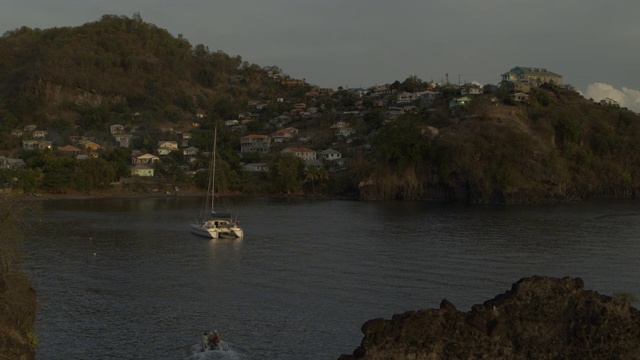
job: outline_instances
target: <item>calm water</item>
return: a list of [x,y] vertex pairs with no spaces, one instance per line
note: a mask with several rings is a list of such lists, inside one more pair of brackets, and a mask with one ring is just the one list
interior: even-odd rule
[[[109,200],[51,201],[34,204],[33,225],[24,244],[28,258],[25,266],[42,298],[37,327],[41,339],[37,359],[336,359],[341,353],[351,353],[363,338],[359,328],[367,320],[412,310],[437,307],[445,297],[463,311],[510,289],[512,283],[525,276],[539,275],[583,277],[586,288],[609,295],[623,290],[640,296],[640,202],[609,202],[563,205],[481,206],[417,202],[370,202],[326,201],[256,198],[234,200],[247,237],[242,240],[209,240],[191,235],[187,229],[201,202],[196,198]],[[200,353],[196,349],[203,331],[219,329],[227,351]]]

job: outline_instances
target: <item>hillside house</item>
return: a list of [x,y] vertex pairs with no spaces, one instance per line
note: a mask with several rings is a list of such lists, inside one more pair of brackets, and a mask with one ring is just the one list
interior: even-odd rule
[[244,170],[248,172],[268,172],[269,168],[268,163],[248,163],[250,164],[245,164],[243,167]]
[[408,104],[415,100],[416,98],[413,93],[407,92],[401,92],[396,95],[396,103],[399,104]]
[[552,72],[544,68],[526,67],[516,66],[509,71],[501,75],[502,81],[505,82],[513,82],[528,81],[530,85],[536,87],[546,83],[551,83],[557,85],[562,85],[563,79],[561,75]]
[[339,151],[332,149],[325,149],[327,150],[322,150],[317,153],[318,159],[326,161],[331,161],[339,159],[343,156],[342,155]]
[[21,159],[8,158],[4,156],[0,156],[0,169],[5,169],[10,170],[21,169],[26,168],[26,163]]
[[159,162],[160,158],[157,156],[150,154],[136,155],[132,155],[131,159],[132,165],[151,165]]
[[115,140],[119,147],[129,148],[134,137],[133,135],[129,134],[121,134],[117,135],[114,135]]
[[34,132],[33,130],[32,137],[35,138],[39,139],[43,139],[47,136],[48,132],[49,131],[43,130],[35,130]]
[[251,134],[253,135],[248,135],[241,138],[241,153],[248,153],[252,152],[261,153],[270,153],[271,139],[268,135],[261,135]]
[[183,156],[188,157],[195,156],[198,154],[199,150],[195,147],[190,147],[183,149]]
[[125,129],[123,125],[117,124],[115,124],[110,126],[110,133],[115,136],[116,135],[120,135],[125,133]]
[[174,150],[178,150],[178,145],[177,141],[158,141],[157,146],[159,148],[165,148],[170,150],[170,151]]
[[154,177],[154,168],[146,166],[140,165],[136,166],[131,167],[131,175],[135,177]]
[[38,145],[39,141],[35,140],[23,140],[22,143],[22,148],[25,150],[34,150],[38,149]]
[[91,141],[87,141],[87,142],[82,143],[85,149],[93,151],[98,151],[101,147],[100,145],[96,143]]
[[355,134],[356,133],[356,129],[348,127],[344,128],[342,128],[336,129],[334,133],[336,135],[334,136],[346,138],[351,136]]
[[458,97],[460,98],[455,98],[451,100],[450,99],[449,106],[451,108],[458,107],[468,105],[471,101],[472,100],[468,97]]
[[465,84],[461,89],[461,95],[465,96],[469,95],[473,96],[474,95],[482,95],[483,93],[483,89],[480,85],[474,84]]
[[511,101],[512,99],[515,103],[516,102],[524,103],[528,101],[529,95],[524,93],[515,93],[510,95]]
[[74,158],[83,151],[80,149],[71,145],[65,145],[67,146],[58,147],[57,150],[63,157],[70,157]]
[[607,97],[608,98],[601,99],[599,103],[602,105],[612,106],[617,107],[619,107],[619,103],[617,101]]
[[289,153],[305,161],[310,160],[316,160],[316,151],[312,149],[304,147],[287,147],[280,152],[283,153]]
[[41,150],[52,149],[53,145],[52,141],[45,140],[42,140],[38,141],[38,147],[37,145],[38,150]]

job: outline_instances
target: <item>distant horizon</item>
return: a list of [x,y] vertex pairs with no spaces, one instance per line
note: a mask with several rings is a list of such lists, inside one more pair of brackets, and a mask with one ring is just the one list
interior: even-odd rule
[[640,71],[635,63],[640,54],[636,39],[640,29],[636,14],[640,13],[640,1],[622,0],[606,3],[595,0],[582,0],[579,7],[572,0],[485,0],[481,2],[470,0],[422,2],[407,0],[392,2],[381,0],[324,1],[300,0],[217,0],[214,4],[196,0],[115,0],[108,2],[93,0],[4,0],[0,21],[2,33],[25,26],[32,28],[74,27],[99,20],[103,15],[132,16],[138,12],[144,21],[166,30],[174,36],[181,35],[193,45],[203,44],[213,51],[219,50],[260,66],[276,66],[292,77],[326,88],[363,88],[403,81],[410,76],[416,76],[424,81],[442,82],[447,73],[451,83],[475,82],[497,84],[501,74],[516,66],[541,67],[563,76],[565,84],[572,85],[586,97],[598,101],[607,97],[618,101],[621,106],[640,112]]

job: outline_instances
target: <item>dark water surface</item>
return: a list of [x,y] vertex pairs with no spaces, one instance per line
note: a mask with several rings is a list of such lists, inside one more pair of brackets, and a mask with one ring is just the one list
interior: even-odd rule
[[[41,305],[37,323],[40,342],[37,359],[337,359],[340,354],[353,352],[363,338],[359,328],[367,320],[415,309],[436,308],[445,297],[463,311],[508,290],[521,277],[536,275],[583,277],[586,288],[610,295],[622,291],[640,295],[640,202],[602,202],[562,205],[473,206],[450,203],[318,201],[295,199],[243,198],[234,200],[246,235],[243,240],[209,240],[189,234],[188,224],[198,212],[199,198],[74,200],[45,201],[34,204],[33,224],[25,242],[27,257],[26,269],[40,295]],[[197,353],[197,345],[204,330],[220,330],[227,352]]]

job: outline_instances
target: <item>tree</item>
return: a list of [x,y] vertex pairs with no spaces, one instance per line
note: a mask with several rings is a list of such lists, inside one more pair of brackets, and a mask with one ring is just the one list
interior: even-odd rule
[[321,182],[328,180],[329,178],[327,170],[323,167],[313,166],[307,166],[305,170],[305,179],[311,182],[312,186],[312,193],[314,194],[316,193],[315,188],[315,182],[317,181]]
[[89,191],[101,188],[105,188],[116,179],[116,173],[113,166],[105,160],[95,158],[97,159],[88,159],[76,162],[73,171],[73,181],[77,189],[83,191]]
[[273,191],[290,194],[298,192],[301,187],[301,182],[304,165],[303,160],[291,154],[285,153],[280,153],[271,160],[269,167],[268,179]]

